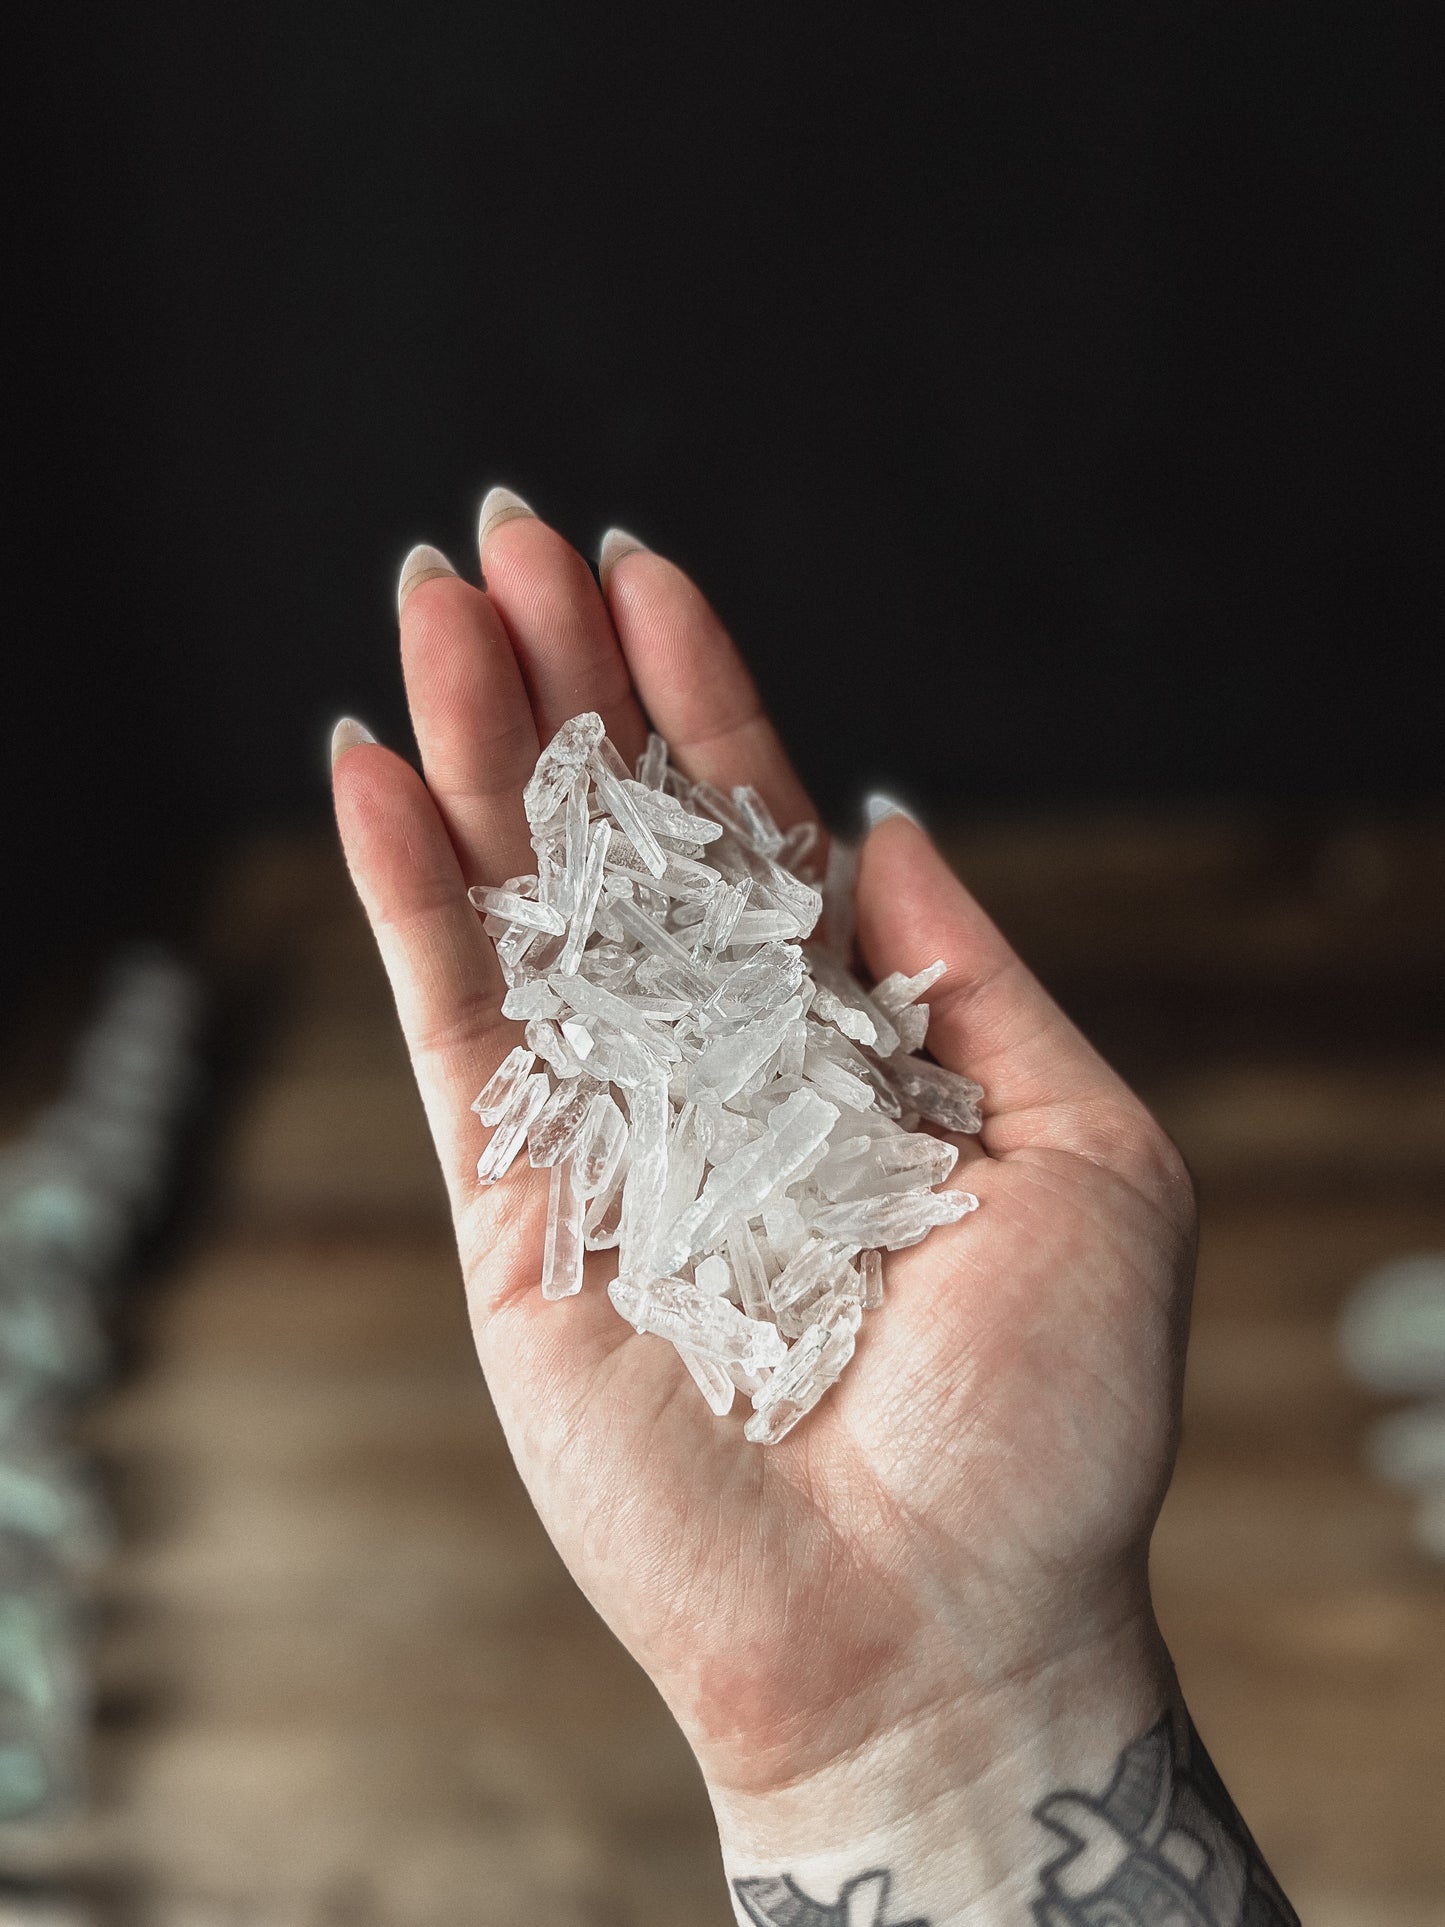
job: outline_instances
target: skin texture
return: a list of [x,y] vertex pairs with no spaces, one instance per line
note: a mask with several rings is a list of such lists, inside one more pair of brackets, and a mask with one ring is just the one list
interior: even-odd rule
[[984,1085],[986,1124],[950,1181],[978,1194],[981,1210],[886,1261],[886,1295],[839,1386],[778,1448],[757,1448],[709,1412],[669,1345],[631,1333],[604,1296],[615,1253],[592,1257],[581,1296],[546,1304],[538,1291],[547,1174],[517,1168],[495,1189],[479,1191],[473,1170],[487,1137],[467,1106],[521,1031],[500,1017],[501,974],[464,889],[532,868],[520,793],[540,746],[568,715],[596,707],[629,760],[652,719],[687,774],[719,784],[755,783],[784,829],[812,812],[740,657],[697,588],[673,565],[646,550],[620,556],[603,593],[575,550],[537,518],[515,514],[486,533],[483,590],[452,576],[422,580],[401,610],[402,659],[423,774],[381,745],[348,746],[335,762],[335,803],[347,859],[387,968],[447,1182],[479,1356],[523,1480],[574,1578],[656,1683],[693,1745],[721,1811],[780,1811],[862,1759],[908,1760],[897,1810],[917,1811],[1031,1741],[1028,1724],[1057,1716],[1053,1679],[1139,1680],[1108,1759],[1154,1715],[1169,1689],[1147,1597],[1147,1545],[1174,1458],[1195,1222],[1191,1187],[1178,1153],[1137,1100],[1059,1011],[914,823],[895,814],[875,827],[862,849],[858,891],[860,957],[875,977],[945,958],[949,970],[931,994],[930,1050]]

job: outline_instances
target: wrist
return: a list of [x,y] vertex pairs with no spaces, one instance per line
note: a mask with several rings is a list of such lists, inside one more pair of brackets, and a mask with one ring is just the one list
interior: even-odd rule
[[[777,1885],[753,1889],[754,1916],[739,1896],[737,1882],[790,1880],[821,1907],[835,1907],[849,1882],[869,1873],[888,1874],[886,1899],[876,1881],[837,1920],[840,1927],[969,1923],[969,1927],[1018,1918],[1059,1844],[1034,1816],[1034,1808],[1058,1788],[1096,1783],[1134,1738],[1156,1720],[1178,1691],[1167,1652],[1148,1608],[1107,1634],[1019,1676],[935,1698],[900,1722],[797,1778],[763,1787],[709,1782],[729,1884],[740,1921],[769,1920],[787,1892]],[[807,1920],[796,1904],[779,1920]]]

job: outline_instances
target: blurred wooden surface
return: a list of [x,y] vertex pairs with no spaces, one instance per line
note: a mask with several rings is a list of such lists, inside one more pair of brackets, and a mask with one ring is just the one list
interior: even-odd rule
[[[141,1304],[135,1368],[90,1424],[124,1520],[124,1546],[103,1579],[102,1701],[93,1814],[63,1829],[5,1840],[9,1862],[120,1897],[106,1918],[183,1927],[717,1927],[729,1920],[705,1798],[689,1755],[650,1688],[577,1595],[530,1513],[475,1368],[432,1155],[367,933],[330,845],[301,838],[245,851],[221,881],[210,938],[223,994],[250,1011],[199,1224]],[[1183,1456],[1156,1542],[1157,1601],[1195,1714],[1230,1784],[1310,1927],[1436,1927],[1445,1917],[1445,1575],[1410,1550],[1407,1507],[1362,1471],[1360,1438],[1376,1406],[1343,1378],[1332,1341],[1337,1306],[1367,1266],[1445,1242],[1445,826],[1420,817],[1289,821],[1218,815],[1001,823],[952,839],[964,874],[1058,994],[1157,1108],[1197,1169],[1205,1218]]]

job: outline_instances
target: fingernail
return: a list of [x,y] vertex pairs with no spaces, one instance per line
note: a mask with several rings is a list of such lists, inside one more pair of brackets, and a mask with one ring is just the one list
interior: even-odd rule
[[491,532],[505,522],[516,518],[535,516],[532,508],[514,492],[501,485],[489,490],[481,505],[478,526],[478,545],[483,545]]
[[398,581],[397,600],[398,616],[412,591],[423,582],[445,576],[455,576],[456,571],[442,552],[429,544],[417,544],[407,555],[402,565]]
[[331,740],[331,763],[333,767],[344,753],[358,746],[376,743],[377,739],[363,723],[353,717],[342,717],[334,727]]
[[889,817],[899,815],[919,827],[919,819],[912,811],[894,797],[882,792],[873,792],[866,797],[864,804],[864,814],[868,827],[872,829]]
[[613,527],[607,530],[601,540],[598,556],[599,577],[605,587],[610,574],[620,560],[633,553],[648,552],[645,544],[624,529]]

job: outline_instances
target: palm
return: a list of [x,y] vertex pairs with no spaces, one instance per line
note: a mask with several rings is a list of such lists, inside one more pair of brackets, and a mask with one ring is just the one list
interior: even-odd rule
[[1076,1634],[1080,1610],[1108,1615],[1123,1572],[1138,1564],[1169,1471],[1191,1221],[1186,1185],[1171,1146],[1027,976],[913,825],[892,818],[866,844],[859,884],[859,945],[876,974],[946,958],[930,1041],[939,1058],[985,1081],[987,1124],[956,1175],[980,1196],[981,1211],[888,1261],[886,1307],[866,1322],[855,1363],[823,1405],[778,1448],[755,1448],[708,1411],[669,1345],[633,1335],[605,1298],[608,1253],[592,1260],[581,1297],[549,1304],[538,1293],[545,1182],[524,1171],[480,1194],[470,1173],[481,1141],[466,1104],[514,1037],[499,1015],[496,968],[462,888],[525,868],[519,789],[537,745],[570,712],[598,706],[627,754],[643,726],[633,684],[686,767],[712,780],[755,782],[785,822],[809,808],[724,636],[685,578],[653,557],[630,558],[613,579],[610,616],[572,552],[537,521],[518,518],[497,529],[487,548],[488,597],[453,580],[428,583],[409,599],[403,625],[409,691],[431,795],[399,761],[373,749],[338,765],[338,803],[348,854],[387,960],[452,1196],[481,1360],[524,1480],[575,1578],[657,1682],[717,1780],[740,1787],[807,1771],[871,1731],[919,1718],[965,1654],[982,1679],[1044,1664]]

